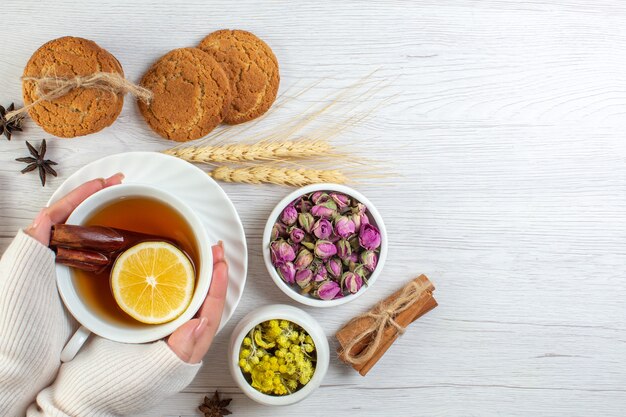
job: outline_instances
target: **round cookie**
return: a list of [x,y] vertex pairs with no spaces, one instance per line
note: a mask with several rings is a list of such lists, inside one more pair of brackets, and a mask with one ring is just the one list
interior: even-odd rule
[[171,51],[155,62],[142,78],[141,85],[153,91],[153,98],[149,105],[139,101],[140,111],[151,128],[160,135],[165,138],[177,141],[188,141],[203,137],[216,127],[224,118],[230,99],[230,89],[228,80],[221,66],[208,54],[197,48],[182,48]]
[[264,42],[253,34],[242,30],[220,30],[210,34],[201,41],[198,47],[210,54],[223,66],[230,81],[232,94],[232,99],[224,121],[229,124],[236,124],[248,121],[258,117],[265,113],[272,106],[277,94],[280,80],[278,62],[270,47]]
[[[64,96],[50,101],[43,101],[31,107],[28,111],[32,119],[47,132],[58,137],[75,137],[97,132],[113,123],[123,108],[123,94],[116,94],[99,89],[89,88],[76,88]],[[113,72],[124,75],[121,65],[115,57],[92,41],[76,37],[63,37],[48,42],[40,47],[31,57],[22,73],[24,77],[36,77],[54,76],[64,78],[89,75],[98,72]],[[27,105],[38,99],[36,92],[36,81],[24,80],[22,84],[23,101]]]

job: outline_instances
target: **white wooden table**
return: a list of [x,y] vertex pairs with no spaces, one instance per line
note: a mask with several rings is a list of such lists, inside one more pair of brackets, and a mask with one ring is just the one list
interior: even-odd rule
[[[306,309],[322,323],[329,337],[346,321],[417,274],[426,273],[436,285],[439,307],[412,326],[365,379],[334,360],[321,388],[302,404],[275,410],[256,405],[238,391],[226,367],[226,341],[237,320],[256,306],[288,301],[267,276],[260,253],[261,228],[274,204],[290,190],[272,186],[224,185],[245,223],[250,255],[248,282],[240,307],[205,359],[205,365],[191,387],[144,416],[194,416],[201,397],[217,388],[234,399],[230,408],[236,416],[348,416],[623,415],[626,408],[626,33],[626,3],[618,0],[512,1],[400,1],[376,3],[320,1],[308,3],[238,1],[38,1],[6,0],[2,1],[2,42],[0,48],[0,103],[21,102],[19,75],[32,52],[46,41],[67,34],[93,39],[119,58],[129,79],[138,80],[153,60],[173,48],[194,45],[209,32],[222,28],[243,28],[258,34],[272,46],[281,64],[281,93],[293,86],[319,83],[311,92],[268,116],[265,121],[278,127],[325,97],[378,69],[371,77],[391,83],[381,94],[390,101],[377,109],[373,118],[336,139],[339,144],[350,143],[357,154],[387,161],[397,174],[390,179],[365,182],[358,187],[380,208],[389,229],[390,254],[383,274],[372,290],[355,302],[332,310]],[[100,133],[75,140],[49,140],[49,157],[60,162],[60,176],[42,189],[35,174],[20,176],[21,164],[13,160],[25,153],[24,140],[51,138],[31,122],[10,142],[0,138],[0,247],[4,250],[19,227],[25,226],[63,180],[82,165],[106,155],[132,150],[161,150],[171,145],[150,132],[129,98],[117,123]]]

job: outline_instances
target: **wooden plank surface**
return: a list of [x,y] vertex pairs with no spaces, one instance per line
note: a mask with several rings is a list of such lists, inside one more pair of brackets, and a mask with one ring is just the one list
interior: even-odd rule
[[[262,229],[270,210],[289,189],[225,184],[224,188],[242,216],[250,251],[248,284],[239,309],[206,358],[204,367],[191,387],[143,416],[193,416],[203,394],[218,388],[234,398],[231,409],[237,416],[348,416],[623,415],[626,404],[626,146],[626,28],[626,3],[619,1],[480,1],[296,2],[211,1],[3,1],[3,39],[0,55],[0,103],[21,102],[19,77],[31,53],[45,41],[67,34],[93,39],[119,58],[129,79],[138,80],[151,62],[172,48],[194,45],[209,32],[222,28],[243,28],[258,34],[272,46],[281,64],[281,94],[287,98],[307,85],[315,87],[270,114],[256,127],[279,129],[313,105],[326,103],[330,96],[369,75],[369,81],[388,85],[360,105],[373,111],[371,118],[335,139],[360,158],[372,158],[392,176],[356,185],[378,206],[389,230],[390,251],[384,273],[374,287],[357,301],[331,310],[306,309],[321,322],[330,337],[344,322],[419,273],[425,273],[434,281],[440,306],[413,325],[365,379],[333,360],[322,387],[301,404],[276,410],[258,406],[239,393],[226,369],[226,339],[239,318],[256,306],[291,302],[273,284],[263,265],[260,250]],[[70,140],[50,139],[49,157],[60,162],[60,176],[42,190],[35,175],[20,176],[21,164],[12,160],[25,153],[24,140],[51,138],[31,122],[12,142],[0,141],[0,250],[4,250],[17,229],[26,225],[58,185],[74,170],[105,155],[132,150],[161,150],[171,145],[152,134],[129,99],[115,125],[93,136]],[[349,98],[327,121],[339,120],[351,104]],[[233,130],[225,135],[237,141],[250,133]]]

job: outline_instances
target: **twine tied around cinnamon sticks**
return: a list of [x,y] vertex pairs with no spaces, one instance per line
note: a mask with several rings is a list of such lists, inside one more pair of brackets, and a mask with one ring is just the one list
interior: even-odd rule
[[364,375],[374,366],[399,335],[403,334],[409,324],[438,305],[433,296],[434,286],[425,275],[420,275],[395,293],[378,303],[369,311],[352,319],[341,329],[337,332],[336,336],[340,345],[338,352],[341,360],[345,362]]
[[36,84],[36,90],[37,100],[23,107],[7,113],[5,117],[7,121],[17,117],[21,117],[32,107],[44,101],[50,101],[64,96],[76,88],[90,88],[97,89],[109,92],[113,94],[124,94],[129,93],[138,99],[146,103],[149,103],[153,95],[152,91],[133,83],[117,73],[102,72],[70,78],[53,76],[33,77],[21,77],[25,81],[34,81]]

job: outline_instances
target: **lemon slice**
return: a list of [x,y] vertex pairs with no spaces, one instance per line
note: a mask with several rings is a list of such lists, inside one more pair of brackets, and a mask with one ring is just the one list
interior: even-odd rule
[[111,274],[111,286],[114,297],[120,308],[133,318],[143,323],[156,324],[172,321],[183,313],[189,305],[194,291],[195,275],[193,265],[187,256],[175,246],[166,242],[157,241],[140,243],[128,249],[119,256],[114,265]]

